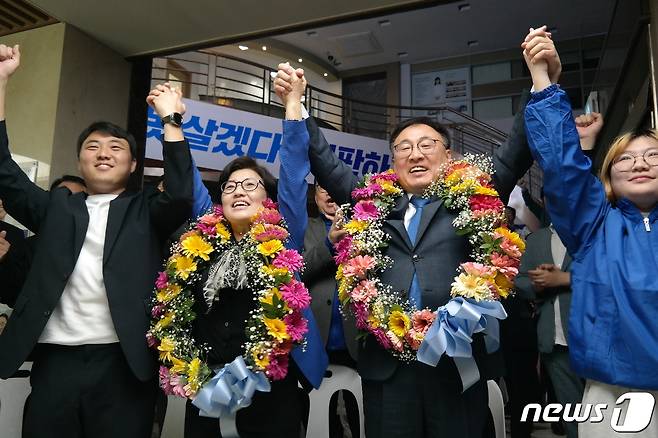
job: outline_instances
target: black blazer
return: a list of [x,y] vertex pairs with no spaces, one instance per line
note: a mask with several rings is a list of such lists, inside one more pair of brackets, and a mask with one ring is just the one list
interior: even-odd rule
[[[161,193],[152,187],[139,192],[124,192],[110,203],[103,257],[103,274],[112,318],[122,349],[133,372],[138,379],[145,381],[155,376],[155,360],[146,343],[145,334],[149,325],[150,298],[156,274],[162,263],[161,249],[166,238],[190,216],[193,198],[192,163],[187,141],[164,143],[165,192]],[[11,215],[39,236],[32,265],[22,290],[17,296],[0,296],[0,300],[15,301],[13,313],[0,339],[0,378],[8,378],[20,367],[35,346],[73,271],[85,238],[89,219],[85,193],[72,194],[66,187],[47,192],[33,184],[10,157],[5,122],[0,120],[0,196]]]
[[[456,214],[447,210],[440,199],[433,200],[424,208],[415,245],[411,244],[403,222],[405,212],[409,201],[407,196],[401,196],[385,223],[384,229],[391,237],[386,254],[394,260],[393,266],[382,274],[382,281],[391,285],[394,292],[406,297],[411,283],[415,266],[422,292],[423,305],[434,309],[449,302],[451,286],[458,266],[469,258],[470,249],[467,239],[456,234],[452,222]],[[309,118],[306,123],[310,136],[310,146],[309,155],[312,173],[317,177],[319,184],[327,190],[337,204],[350,203],[350,194],[358,180],[350,168],[334,155],[313,119]],[[493,159],[495,167],[494,182],[502,200],[506,203],[517,181],[526,173],[533,161],[526,140],[523,116],[517,114],[509,141],[495,151]],[[358,370],[362,378],[381,381],[389,378],[397,368],[399,361],[380,346],[372,336],[368,336],[358,355]],[[484,379],[502,374],[502,362],[493,356],[500,357],[499,353],[487,355],[482,336],[476,336],[472,345],[474,356]],[[459,379],[453,359],[443,356],[437,367],[437,377],[443,379]]]

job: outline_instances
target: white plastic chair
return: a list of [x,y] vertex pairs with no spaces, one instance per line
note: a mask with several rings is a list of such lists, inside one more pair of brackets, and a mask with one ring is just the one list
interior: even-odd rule
[[14,377],[4,380],[0,380],[0,430],[3,438],[20,438],[22,434],[22,423],[25,401],[31,390],[29,379],[29,372],[32,366],[32,362],[26,362],[21,366],[20,370],[24,372],[28,370],[27,377]]
[[333,364],[328,366],[331,376],[324,378],[319,389],[311,391],[309,395],[310,403],[309,419],[307,429],[306,438],[329,438],[329,406],[332,395],[338,391],[343,390],[351,392],[354,396],[357,402],[359,417],[359,423],[360,437],[365,438],[364,425],[363,399],[360,375],[356,371],[348,367]]
[[496,438],[506,438],[504,406],[502,393],[497,383],[493,380],[487,380],[488,394],[488,405],[492,415],[494,424]]

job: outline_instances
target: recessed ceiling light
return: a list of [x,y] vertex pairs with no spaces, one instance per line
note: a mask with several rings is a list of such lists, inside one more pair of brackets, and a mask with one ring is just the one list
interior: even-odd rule
[[384,20],[382,20],[378,21],[378,24],[382,27],[390,26],[391,24],[390,20],[386,19]]
[[406,57],[408,56],[408,52],[399,52],[398,51],[397,56],[401,58]]
[[263,45],[262,48],[263,51],[266,51],[267,50],[267,46]]
[[306,35],[310,37],[316,37],[318,34],[318,32],[314,31],[309,31],[305,33],[307,34]]
[[458,10],[461,12],[467,11],[471,9],[471,5],[468,3],[465,3],[458,5]]
[[301,63],[303,62],[303,59],[302,58],[298,58],[298,62]]
[[248,50],[248,47],[243,45],[239,45],[238,48],[243,51]]
[[325,72],[323,75],[324,77],[328,77],[328,73]]
[[467,46],[470,47],[475,47],[479,45],[479,41],[477,40],[471,40],[467,42]]

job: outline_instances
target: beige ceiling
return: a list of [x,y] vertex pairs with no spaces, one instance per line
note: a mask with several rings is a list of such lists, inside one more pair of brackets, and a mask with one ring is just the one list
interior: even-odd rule
[[192,47],[216,45],[344,21],[454,1],[448,0],[420,1],[416,0],[285,0],[281,1],[261,0],[190,0],[186,1],[162,0],[87,0],[28,0],[35,6],[61,21],[73,25],[126,57],[176,51]]

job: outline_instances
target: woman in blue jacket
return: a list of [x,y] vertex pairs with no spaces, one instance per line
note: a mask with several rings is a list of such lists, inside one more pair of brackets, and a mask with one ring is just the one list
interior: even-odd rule
[[[629,132],[614,141],[604,160],[599,180],[591,172],[591,162],[581,151],[578,134],[566,93],[549,80],[549,66],[560,62],[549,35],[541,30],[531,32],[522,45],[526,61],[531,72],[535,91],[525,113],[529,143],[535,158],[544,171],[544,190],[550,215],[556,230],[572,256],[572,299],[568,341],[572,365],[577,374],[588,379],[582,405],[607,403],[603,422],[582,422],[579,427],[580,437],[617,436],[617,431],[639,432],[639,436],[658,437],[658,421],[651,418],[652,402],[658,395],[658,263],[658,131]],[[649,393],[626,404],[619,397],[628,392],[638,390]],[[615,411],[616,402],[627,412],[625,423]]]

